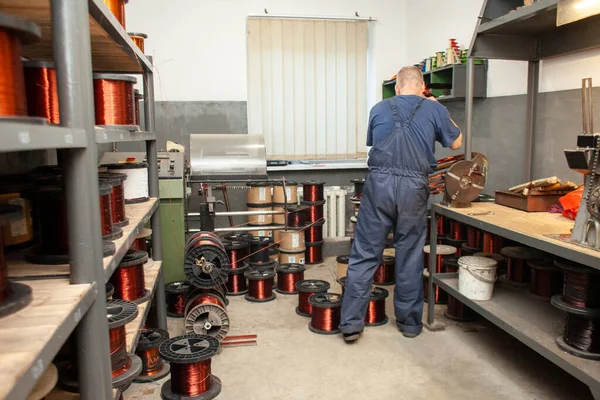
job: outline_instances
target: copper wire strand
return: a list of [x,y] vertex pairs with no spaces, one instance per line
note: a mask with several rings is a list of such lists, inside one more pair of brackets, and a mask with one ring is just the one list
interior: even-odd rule
[[60,124],[60,119],[59,104],[57,82],[56,71],[54,68],[42,67],[28,67],[24,69],[26,95],[27,93],[27,108],[29,116],[44,117],[49,123],[56,124]]
[[340,323],[340,306],[334,307],[333,308],[317,307],[313,306],[312,310],[311,321],[311,326],[319,330],[329,332],[337,330]]
[[164,364],[159,354],[159,343],[154,347],[147,349],[142,350],[138,349],[135,353],[142,359],[142,369],[141,376],[150,377],[154,376],[160,372],[163,368]]
[[585,308],[600,308],[600,274],[596,273],[588,269],[579,271],[571,270],[565,270],[564,275],[563,294],[562,299],[568,304],[576,307]]
[[322,262],[323,258],[322,253],[322,245],[317,245],[319,246],[308,246],[306,247],[305,256],[306,263],[311,264]]
[[277,289],[282,292],[289,293],[296,292],[296,283],[304,279],[304,271],[296,272],[287,272],[277,271]]
[[110,281],[113,285],[115,289],[113,296],[114,298],[129,301],[133,301],[143,297],[145,293],[145,284],[143,263],[125,267],[118,267],[111,277]]
[[131,365],[131,359],[128,357],[126,347],[126,336],[125,325],[120,327],[114,328],[109,330],[110,352],[112,376],[114,378],[124,373]]
[[0,117],[5,116],[27,116],[27,106],[25,92],[24,74],[21,59],[21,44],[19,38],[14,32],[6,30],[0,28]]
[[526,283],[530,281],[530,269],[526,262],[527,261],[523,259],[519,259],[512,257],[507,257],[507,279],[512,282],[519,283]]
[[306,222],[309,223],[313,223],[318,221],[323,220],[323,204],[319,204],[321,205],[310,205],[305,209],[306,217]]
[[241,293],[246,291],[248,287],[246,278],[245,278],[244,274],[234,274],[230,275],[227,284],[226,282],[227,293],[232,294],[236,294]]
[[379,284],[385,284],[390,283],[395,281],[395,262],[387,265],[382,262],[378,267],[375,273],[374,277],[373,282]]
[[188,364],[171,363],[171,382],[173,394],[174,393],[178,395],[191,397],[194,396],[198,396],[208,391],[212,387],[211,372],[211,359],[207,359],[199,362]]
[[312,202],[318,202],[324,200],[324,184],[320,183],[321,184],[312,184],[306,183],[308,184],[303,184],[303,197],[305,201]]
[[186,293],[172,293],[166,292],[167,307],[167,311],[171,314],[177,315],[179,316],[183,316],[185,311],[186,299],[185,300]]
[[598,320],[584,318],[575,314],[567,313],[566,318],[564,336],[564,341],[569,345],[579,350],[590,353],[599,354],[600,352],[600,327],[598,324]]
[[310,243],[319,242],[323,240],[323,227],[322,225],[318,226],[314,225],[310,225],[307,229],[305,233],[305,237],[306,241]]
[[128,81],[98,79],[94,79],[94,91],[96,124],[99,125],[134,125],[135,121],[134,100],[133,83]]
[[105,195],[100,195],[100,212],[101,228],[102,236],[108,235],[112,233],[113,229],[112,224],[112,215],[111,208],[110,193]]
[[248,293],[249,297],[256,299],[263,300],[268,298],[272,296],[273,284],[273,277],[268,279],[263,279],[259,280],[253,279],[248,279]]
[[386,318],[385,309],[385,299],[378,300],[370,300],[368,304],[367,310],[364,321],[369,324],[374,324],[378,323],[382,321]]
[[125,205],[124,192],[124,188],[122,180],[118,185],[113,186],[111,196],[112,219],[113,223],[119,223],[124,221],[127,219]]
[[312,311],[313,309],[312,305],[308,302],[309,297],[317,293],[315,292],[304,292],[300,291],[298,295],[298,309],[302,312],[309,315],[312,315]]

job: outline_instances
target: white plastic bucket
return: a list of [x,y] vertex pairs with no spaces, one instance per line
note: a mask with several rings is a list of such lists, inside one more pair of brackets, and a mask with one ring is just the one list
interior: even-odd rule
[[488,300],[492,298],[494,286],[496,279],[497,262],[490,258],[471,256],[459,257],[458,263],[459,265],[459,276],[458,289],[461,294],[472,300]]

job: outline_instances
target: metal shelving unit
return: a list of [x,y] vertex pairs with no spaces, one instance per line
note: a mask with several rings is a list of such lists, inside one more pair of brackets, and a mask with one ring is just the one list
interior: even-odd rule
[[[427,323],[431,328],[435,326],[435,306],[433,285],[437,285],[449,294],[469,307],[590,387],[592,393],[598,400],[600,392],[600,366],[597,361],[583,359],[562,351],[554,342],[559,334],[557,328],[564,323],[564,313],[552,306],[548,300],[540,299],[532,295],[525,289],[517,289],[496,283],[492,299],[487,301],[474,301],[467,298],[458,291],[458,274],[435,273],[436,245],[431,247],[429,275],[433,277],[429,282],[428,315]],[[459,209],[436,204],[432,206],[432,222],[440,215],[503,237],[579,263],[600,270],[600,253],[594,250],[585,248],[556,239],[556,235],[569,236],[574,223],[558,214],[530,213],[490,203],[474,203],[472,207]],[[433,223],[430,234],[430,243],[437,243],[437,226]],[[488,215],[480,215],[488,212],[495,213]]]
[[[153,231],[152,237],[153,257],[147,268],[147,287],[156,297],[159,327],[166,330],[166,317],[162,258],[158,184],[157,149],[154,131],[154,103],[152,62],[137,47],[101,0],[28,0],[20,1],[0,0],[0,11],[26,19],[39,25],[42,30],[42,41],[23,47],[23,56],[34,59],[54,61],[57,73],[61,126],[37,125],[14,122],[0,122],[3,138],[0,144],[0,152],[57,149],[64,174],[66,198],[68,202],[69,254],[70,264],[66,266],[43,266],[47,270],[56,270],[51,279],[38,276],[26,283],[32,288],[33,300],[27,307],[0,320],[0,398],[24,400],[72,331],[77,335],[81,399],[113,399],[113,394],[104,285],[144,224],[150,219]],[[118,250],[113,257],[102,258],[100,229],[97,162],[98,156],[97,144],[121,141],[145,141],[149,168],[149,202],[128,207],[130,225],[124,228],[124,237],[114,242]],[[144,111],[146,132],[132,132],[100,129],[94,126],[94,112],[92,70],[143,75]],[[139,329],[148,313],[149,302],[140,307],[140,316],[127,327],[130,351],[135,349]],[[8,261],[13,280],[30,279],[34,274],[23,273],[18,279],[14,278],[15,273],[28,265],[23,262]]]

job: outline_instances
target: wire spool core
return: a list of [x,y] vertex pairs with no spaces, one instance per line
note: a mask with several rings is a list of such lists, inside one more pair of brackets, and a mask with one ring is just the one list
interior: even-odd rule
[[192,293],[188,298],[185,310],[185,328],[187,333],[193,333],[211,336],[217,338],[220,342],[226,336],[230,328],[230,320],[226,308],[226,300],[219,294],[214,291],[209,292],[202,292],[194,294]]

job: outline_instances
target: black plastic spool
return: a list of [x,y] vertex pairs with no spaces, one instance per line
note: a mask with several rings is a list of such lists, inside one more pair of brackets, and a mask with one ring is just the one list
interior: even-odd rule
[[[220,241],[210,236],[196,237],[192,242],[188,243],[184,259],[184,272],[188,280],[193,286],[206,289],[223,286],[228,280],[226,269],[230,268],[229,258],[224,250],[219,247]],[[207,263],[214,265],[209,271],[204,270],[196,264],[196,260],[200,260],[203,256]],[[192,248],[191,245],[198,241],[206,241],[213,242],[213,245],[202,245]]]
[[268,246],[269,246],[273,243],[273,239],[270,237],[263,236],[259,237],[254,237],[250,242],[250,263],[266,263],[270,261],[268,250]]
[[[124,185],[124,181],[127,179],[127,175],[122,173],[110,172],[103,172],[99,174],[99,180],[104,183],[107,183],[113,186]],[[113,230],[115,226],[121,228],[129,224],[129,218],[125,215],[123,221],[117,222],[113,222]],[[123,203],[125,200],[123,197]]]
[[[271,280],[272,282],[272,287],[274,287],[274,282],[275,272],[271,270],[254,270],[245,271],[244,275],[248,280],[248,286],[251,285],[250,281]],[[267,298],[263,299],[259,299],[251,297],[249,293],[245,294],[245,298],[247,301],[261,303],[265,302],[269,302],[275,299],[277,294],[273,291],[272,295]]]
[[266,271],[275,271],[276,266],[278,265],[277,261],[273,260],[263,263],[258,263],[250,262],[248,263],[250,267],[251,270]]
[[[275,269],[277,274],[281,273],[286,274],[290,274],[294,273],[305,272],[306,268],[303,264],[289,263],[291,264],[282,264],[278,265]],[[281,294],[286,295],[292,295],[298,293],[297,289],[291,292],[281,291],[277,285],[274,290]]]
[[[466,243],[463,243],[461,247],[461,256],[472,256],[476,253],[478,253],[482,251],[481,249],[468,246],[467,245]],[[438,238],[439,240],[439,235]]]
[[[369,301],[384,301],[389,295],[389,291],[386,289],[378,287],[375,287],[371,292],[370,296]],[[365,322],[365,326],[381,326],[387,324],[390,318],[385,314],[385,318],[378,322],[374,323],[369,323]],[[346,277],[344,279],[344,284]]]
[[[165,361],[171,364],[190,364],[200,362],[213,357],[219,350],[219,342],[216,338],[206,335],[188,334],[169,339],[162,343],[159,348],[160,357]],[[171,378],[165,382],[161,389],[161,398],[168,400],[212,400],[220,394],[222,387],[220,379],[215,375],[212,372],[210,376],[211,382],[211,388],[206,392],[200,395],[191,397],[172,392]]]
[[254,237],[251,233],[245,232],[236,232],[234,233],[228,234],[224,236],[224,239],[231,241],[237,241],[246,243],[248,247],[250,242]]
[[[165,330],[159,329],[142,330],[136,349],[142,351],[151,349],[156,347],[160,347],[160,344],[169,339],[169,333]],[[170,373],[170,368],[169,364],[163,362],[163,367],[159,372],[151,376],[146,376],[140,375],[134,379],[134,382],[142,383],[147,382],[156,381],[166,376]]]
[[[318,247],[323,245],[324,244],[324,240],[317,242],[306,242],[306,253],[308,253],[308,247]],[[319,260],[315,260],[311,262],[306,261],[305,264],[309,265],[322,264],[324,260],[322,252],[322,248],[321,250],[321,259]]]
[[[555,307],[570,314],[576,315],[585,319],[594,320],[598,321],[600,318],[600,308],[592,309],[587,309],[573,306],[566,303],[562,300],[562,294],[556,294],[551,299],[551,304]],[[565,342],[564,335],[556,337],[556,342],[559,348],[568,353],[581,358],[593,360],[600,360],[600,354],[587,352],[574,347]]]
[[[106,309],[109,329],[119,328],[134,320],[138,315],[139,311],[137,305],[134,303],[122,300],[111,300],[107,302]],[[118,388],[128,387],[131,383],[140,373],[142,369],[142,363],[140,358],[136,355],[131,353],[126,353],[131,360],[131,365],[129,369],[120,375],[113,378],[113,387]]]
[[[311,293],[316,294],[326,292],[331,288],[329,282],[322,280],[310,279],[306,279],[296,283],[296,292]],[[299,307],[296,307],[296,313],[301,316],[307,317],[311,317],[311,315],[300,311]]]
[[[187,281],[175,281],[165,284],[165,290],[166,294],[178,294],[185,295],[191,287],[191,284]],[[175,314],[167,311],[167,316],[174,318],[183,318],[185,314]],[[170,299],[167,295],[167,301]]]
[[[247,262],[242,267],[234,269],[228,269],[227,271],[229,276],[234,275],[241,275],[243,274],[250,269],[250,267]],[[246,290],[244,290],[240,292],[235,293],[229,292],[227,290],[226,295],[229,296],[238,296],[245,295],[248,291],[248,286],[246,281]],[[248,279],[245,277],[244,275],[244,279]]]
[[[341,308],[342,300],[342,295],[335,293],[318,293],[311,296],[308,300],[312,307],[314,312],[314,308]],[[318,329],[312,326],[312,320],[308,325],[309,330],[314,333],[325,335],[331,335],[340,333],[339,327],[331,331],[326,331]]]

